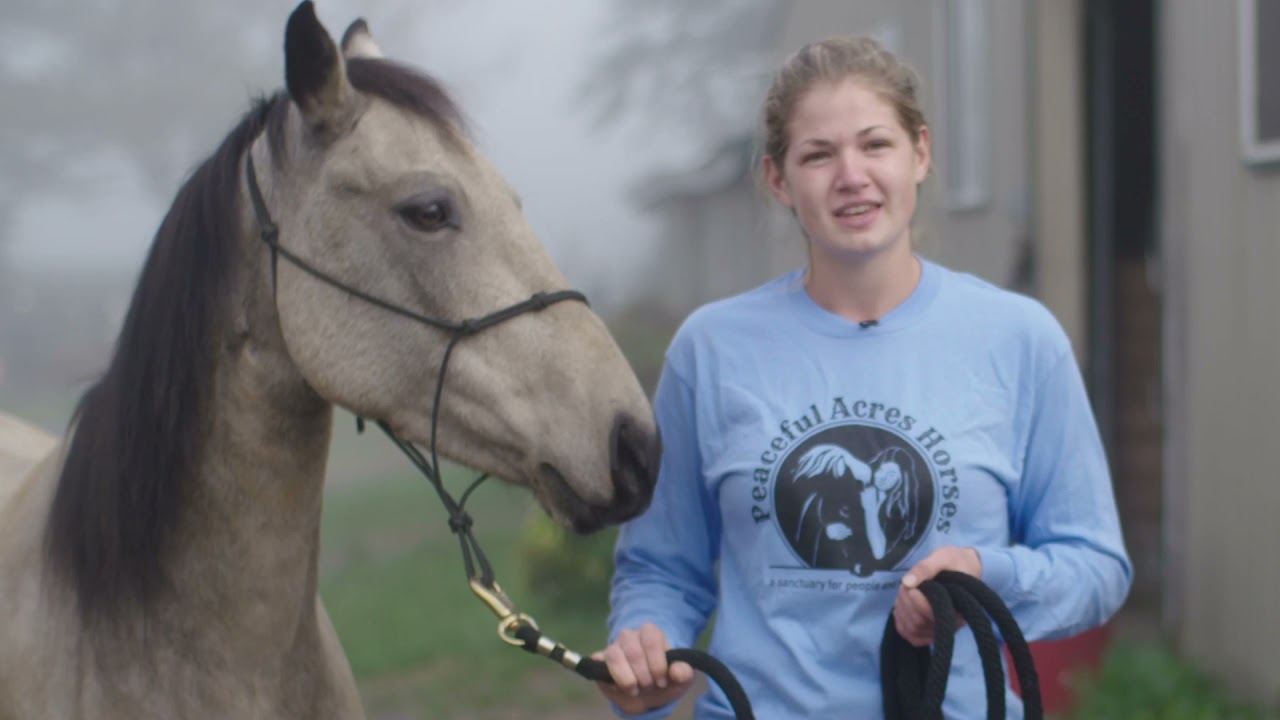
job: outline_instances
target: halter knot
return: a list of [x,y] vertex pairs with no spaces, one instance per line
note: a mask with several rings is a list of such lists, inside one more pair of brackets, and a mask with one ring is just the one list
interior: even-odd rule
[[547,293],[540,291],[534,293],[529,300],[530,308],[536,310],[543,310],[551,304],[547,299]]
[[464,511],[460,511],[455,514],[451,515],[448,521],[449,527],[453,533],[458,534],[470,533],[473,523],[472,517]]

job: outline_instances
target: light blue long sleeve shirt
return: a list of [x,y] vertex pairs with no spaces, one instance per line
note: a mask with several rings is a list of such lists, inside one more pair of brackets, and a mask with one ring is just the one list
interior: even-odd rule
[[[801,270],[694,312],[677,333],[669,349],[654,404],[665,448],[653,506],[619,533],[609,635],[654,621],[676,647],[690,647],[715,613],[709,651],[728,665],[742,683],[760,720],[882,717],[878,648],[901,576],[938,546],[976,547],[982,562],[982,579],[1006,600],[1029,640],[1070,636],[1105,622],[1122,605],[1133,573],[1124,548],[1108,468],[1082,380],[1067,338],[1051,314],[1035,301],[923,260],[921,281],[909,299],[871,327],[862,327],[816,306],[803,287]],[[945,707],[947,718],[983,717],[987,706],[980,665],[969,631],[959,634]],[[699,720],[732,718],[723,695],[714,686],[696,706]],[[1021,703],[1008,691],[1009,717],[1021,718]]]

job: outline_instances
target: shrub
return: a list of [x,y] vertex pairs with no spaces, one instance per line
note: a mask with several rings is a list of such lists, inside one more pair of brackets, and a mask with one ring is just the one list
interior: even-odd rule
[[563,528],[536,509],[528,514],[517,550],[526,586],[530,592],[568,609],[595,611],[606,604],[614,566],[612,556],[617,529],[607,529],[588,536],[577,535]]
[[1232,699],[1206,675],[1192,667],[1164,645],[1131,645],[1117,644],[1108,654],[1097,675],[1082,676],[1076,688],[1077,705],[1072,717],[1086,720],[1278,720],[1280,714],[1245,705]]

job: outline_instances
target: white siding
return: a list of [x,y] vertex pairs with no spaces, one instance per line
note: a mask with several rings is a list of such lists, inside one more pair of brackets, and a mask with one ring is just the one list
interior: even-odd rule
[[1280,469],[1275,452],[1280,403],[1280,237],[1280,169],[1249,168],[1240,157],[1235,3],[1169,0],[1161,4],[1161,214],[1166,300],[1166,527],[1172,623],[1183,650],[1237,690],[1259,701],[1274,702],[1280,695],[1280,625],[1275,616],[1280,599]]

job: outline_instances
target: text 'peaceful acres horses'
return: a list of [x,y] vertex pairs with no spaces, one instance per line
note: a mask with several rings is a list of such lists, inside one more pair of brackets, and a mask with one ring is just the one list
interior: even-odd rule
[[[290,17],[285,34],[286,91],[256,104],[180,190],[156,236],[106,373],[82,398],[67,439],[53,448],[53,440],[0,417],[0,718],[363,718],[350,669],[316,592],[322,490],[334,404],[385,424],[404,440],[429,446],[434,430],[441,454],[531,489],[549,515],[582,532],[628,519],[648,505],[659,449],[650,408],[639,383],[600,319],[566,285],[526,224],[512,190],[467,139],[449,97],[429,78],[382,59],[362,22],[351,26],[339,51],[306,1]],[[447,361],[448,373],[435,421],[437,385]]]

